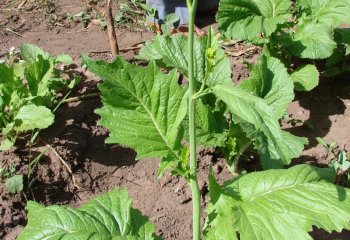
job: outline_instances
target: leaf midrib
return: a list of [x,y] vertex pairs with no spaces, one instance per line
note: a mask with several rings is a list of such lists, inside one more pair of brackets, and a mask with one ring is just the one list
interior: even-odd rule
[[174,154],[174,156],[178,158],[178,156],[177,154],[172,148],[169,144],[162,132],[158,125],[156,120],[154,118],[152,113],[142,101],[141,99],[136,96],[138,95],[136,95],[126,87],[122,84],[120,85],[129,92],[140,104],[146,111],[147,113],[150,117],[159,135],[162,139],[172,154]]

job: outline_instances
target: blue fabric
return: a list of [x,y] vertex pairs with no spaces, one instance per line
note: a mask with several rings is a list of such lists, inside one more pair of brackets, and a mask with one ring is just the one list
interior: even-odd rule
[[[186,0],[146,0],[146,4],[151,7],[157,10],[158,15],[157,15],[155,19],[153,17],[149,16],[148,15],[147,21],[158,24],[162,24],[164,19],[166,15],[173,13],[174,13],[180,18],[180,22],[179,25],[184,25],[188,24],[189,19],[188,18],[188,13],[186,4]],[[201,12],[202,11],[206,11],[210,10],[214,8],[218,5],[219,1],[220,0],[199,0],[198,2],[197,11]]]

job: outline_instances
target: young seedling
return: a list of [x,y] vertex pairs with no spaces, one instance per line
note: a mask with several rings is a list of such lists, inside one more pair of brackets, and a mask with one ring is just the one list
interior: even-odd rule
[[333,166],[338,174],[343,174],[349,170],[350,168],[350,160],[346,151],[342,150],[338,156],[339,157],[335,160],[331,161],[331,166]]
[[6,187],[10,193],[15,194],[21,192],[23,189],[23,175],[16,175],[15,172],[15,167],[12,161],[7,168],[0,166],[0,179],[3,181],[5,181],[5,185]]
[[327,143],[323,138],[319,137],[316,137],[317,142],[323,146],[327,151],[327,159],[331,158],[333,154],[334,157],[333,149],[334,150],[337,146],[337,142],[335,141],[331,141],[333,142]]

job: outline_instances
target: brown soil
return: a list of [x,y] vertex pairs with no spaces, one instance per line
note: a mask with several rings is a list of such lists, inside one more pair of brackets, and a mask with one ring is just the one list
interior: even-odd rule
[[[139,209],[156,224],[158,233],[166,239],[175,239],[186,240],[191,238],[191,198],[189,189],[182,179],[167,175],[160,179],[155,178],[159,159],[145,159],[135,162],[135,151],[115,145],[108,145],[103,142],[108,134],[107,130],[97,125],[98,116],[93,111],[101,106],[100,98],[90,98],[82,101],[68,104],[61,107],[57,113],[54,126],[42,132],[39,141],[32,149],[32,158],[48,149],[34,173],[35,181],[30,191],[15,195],[8,193],[4,185],[0,182],[0,238],[9,240],[15,238],[26,223],[25,207],[27,200],[36,200],[46,205],[53,204],[67,204],[73,206],[78,206],[97,195],[117,187],[127,188],[134,202],[134,207]],[[54,14],[57,19],[52,26],[47,24],[44,12],[33,8],[29,1],[21,11],[0,11],[0,57],[12,46],[17,47],[23,43],[34,43],[52,54],[68,53],[72,56],[76,64],[80,65],[80,54],[84,52],[95,58],[110,60],[108,37],[105,31],[101,31],[99,26],[91,25],[85,30],[80,22],[68,25],[66,18],[67,12],[75,14],[85,9],[85,0],[63,0],[56,3]],[[310,144],[298,162],[309,162],[323,164],[328,162],[326,150],[315,142],[315,137],[323,137],[328,141],[335,140],[338,144],[337,150],[350,150],[349,124],[350,116],[349,83],[346,77],[339,79],[324,81],[312,93],[298,94],[288,111],[292,119],[307,120],[313,124],[313,130],[301,124],[284,123],[284,127],[298,136],[309,137]],[[213,149],[199,149],[199,174],[203,205],[207,204],[207,177],[209,166],[213,165],[220,182],[231,177],[222,159],[218,158]],[[17,173],[27,174],[30,149],[26,143],[27,135],[19,140],[16,148],[9,152],[0,153],[0,164],[6,166],[11,162],[15,163]],[[248,72],[242,61],[257,62],[257,51],[249,51],[237,57],[232,57],[233,77],[236,82],[248,76]],[[118,40],[122,49],[152,38],[153,34],[149,32],[129,32],[118,28]],[[97,92],[96,84],[101,80],[76,66],[76,70],[82,73],[83,80],[71,96],[75,96]],[[331,235],[322,231],[314,231],[313,235],[315,239],[332,239],[337,238],[350,239],[349,232]],[[75,186],[70,175],[59,159],[66,161],[72,170],[76,182]],[[0,4],[0,9],[13,7],[10,0],[3,0]],[[242,44],[235,44],[236,51],[240,51],[249,47]],[[125,58],[130,59],[134,56],[134,52],[130,51],[122,54]],[[19,35],[9,32],[6,28],[14,30]]]

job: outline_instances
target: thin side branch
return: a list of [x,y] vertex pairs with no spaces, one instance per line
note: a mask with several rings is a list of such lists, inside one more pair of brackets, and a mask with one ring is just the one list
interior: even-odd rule
[[100,95],[100,93],[90,93],[92,94],[88,94],[75,97],[69,98],[64,100],[63,103],[70,103],[79,101],[90,98],[99,97]]

